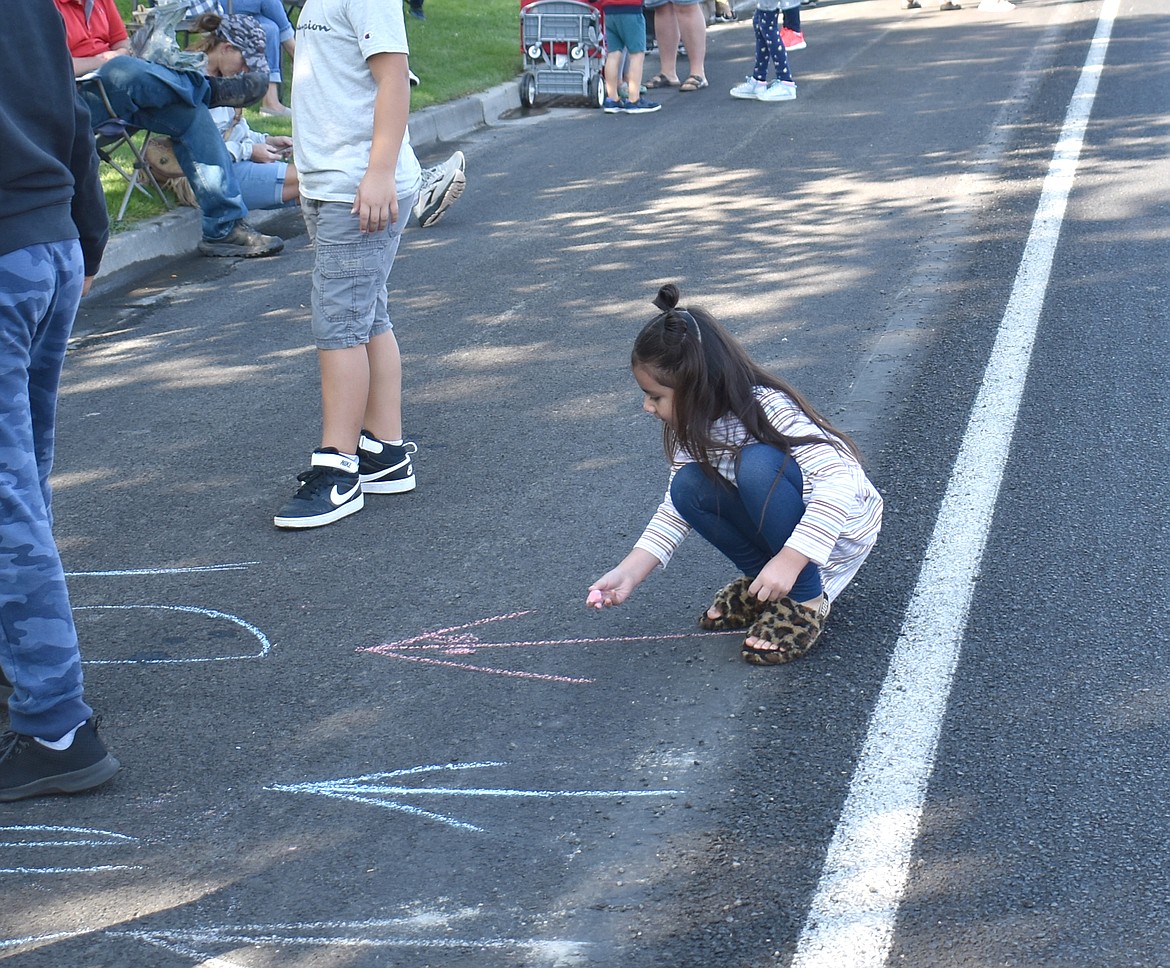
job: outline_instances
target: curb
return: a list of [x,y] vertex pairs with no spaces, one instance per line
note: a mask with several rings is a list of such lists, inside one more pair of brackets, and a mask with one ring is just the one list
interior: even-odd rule
[[[161,259],[192,256],[201,237],[200,216],[196,210],[183,207],[140,223],[130,230],[112,235],[105,252],[94,290],[106,289],[114,280],[114,276]],[[486,91],[412,113],[409,122],[412,145],[417,151],[426,152],[445,142],[452,142],[479,128],[491,125],[505,113],[521,106],[518,81],[509,81]],[[252,212],[248,220],[259,229],[276,219],[288,214],[287,208]]]

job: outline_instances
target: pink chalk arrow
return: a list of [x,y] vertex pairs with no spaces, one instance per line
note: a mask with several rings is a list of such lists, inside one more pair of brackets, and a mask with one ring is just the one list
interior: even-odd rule
[[592,684],[595,679],[553,675],[477,665],[443,656],[468,656],[487,649],[513,649],[557,646],[658,641],[727,635],[727,632],[702,632],[632,636],[571,638],[501,642],[483,642],[472,630],[494,623],[516,619],[533,614],[533,609],[480,619],[467,624],[426,632],[410,638],[369,647],[362,647],[357,650],[412,662],[517,678],[572,684]]

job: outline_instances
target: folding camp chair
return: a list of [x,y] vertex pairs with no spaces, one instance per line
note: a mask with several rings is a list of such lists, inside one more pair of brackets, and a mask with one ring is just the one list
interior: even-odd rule
[[[145,144],[150,135],[148,130],[136,127],[117,117],[100,77],[95,72],[78,78],[79,87],[89,90],[101,100],[109,119],[93,127],[98,157],[120,174],[127,184],[115,220],[122,220],[135,189],[148,198],[159,198],[169,211],[173,205],[153,174],[145,158]],[[115,154],[125,145],[131,159],[118,159]]]

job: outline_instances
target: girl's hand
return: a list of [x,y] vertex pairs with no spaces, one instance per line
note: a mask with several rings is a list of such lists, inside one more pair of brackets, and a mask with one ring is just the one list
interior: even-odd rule
[[616,606],[624,602],[632,593],[659,565],[658,559],[649,553],[639,548],[634,548],[619,565],[609,571],[590,586],[586,603],[588,607],[599,609]]
[[282,153],[280,149],[268,143],[259,143],[252,146],[251,160],[256,163],[270,163],[282,160]]
[[761,601],[776,601],[789,594],[801,571],[808,563],[809,559],[799,553],[785,547],[766,564],[749,587],[749,593],[754,595]]
[[629,598],[638,583],[633,577],[626,574],[619,567],[612,570],[591,585],[586,603],[588,607],[599,609],[612,607],[621,604]]

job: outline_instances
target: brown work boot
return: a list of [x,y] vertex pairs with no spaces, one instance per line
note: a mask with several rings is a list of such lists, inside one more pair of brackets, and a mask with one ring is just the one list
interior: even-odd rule
[[235,224],[231,232],[221,239],[202,239],[198,245],[198,250],[203,256],[222,257],[259,257],[275,254],[283,250],[284,244],[282,239],[260,233],[244,220],[239,220]]

